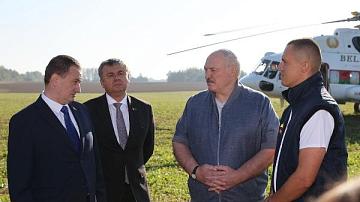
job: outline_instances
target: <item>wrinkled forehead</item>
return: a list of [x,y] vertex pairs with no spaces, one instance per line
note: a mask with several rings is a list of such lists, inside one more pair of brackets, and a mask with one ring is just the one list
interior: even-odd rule
[[70,67],[68,73],[72,73],[81,74],[81,68],[79,66],[73,65],[71,66]]
[[76,79],[81,78],[82,74],[81,73],[81,68],[80,70],[79,66],[72,65],[69,69],[68,72],[67,72],[61,77],[65,78]]
[[208,56],[207,60],[206,60],[204,68],[221,68],[226,66],[227,65],[227,61],[225,57],[222,53],[218,52],[215,52]]

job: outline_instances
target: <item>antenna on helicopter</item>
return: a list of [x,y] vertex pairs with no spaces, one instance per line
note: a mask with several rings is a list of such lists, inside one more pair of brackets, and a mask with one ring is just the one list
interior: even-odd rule
[[[264,32],[240,37],[222,41],[217,42],[209,44],[199,46],[174,52],[166,54],[169,55],[167,56],[174,55],[180,53],[198,49],[206,47],[215,45],[229,42],[246,38],[267,34],[293,29],[318,25],[325,24],[335,23],[340,22],[359,21],[360,21],[360,13],[356,11],[350,13],[354,16],[351,18],[349,18],[341,20],[331,21],[318,24],[314,24],[298,26],[293,27],[285,28],[269,31]],[[203,36],[210,36],[218,34],[231,32],[236,31],[240,30],[239,29],[235,29],[235,30],[224,31],[215,33],[206,34]],[[356,27],[360,27],[360,26],[356,26]]]

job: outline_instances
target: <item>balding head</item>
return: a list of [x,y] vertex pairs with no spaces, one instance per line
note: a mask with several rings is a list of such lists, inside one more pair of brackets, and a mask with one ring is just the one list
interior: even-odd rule
[[238,60],[236,56],[232,51],[225,49],[219,49],[210,54],[208,57],[209,58],[216,55],[220,55],[219,54],[223,56],[226,62],[227,66],[227,68],[235,68],[235,69],[237,73],[237,78],[239,77],[240,73],[240,65]]

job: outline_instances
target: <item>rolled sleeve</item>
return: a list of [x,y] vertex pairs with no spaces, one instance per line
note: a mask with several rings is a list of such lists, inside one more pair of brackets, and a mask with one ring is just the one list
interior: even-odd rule
[[188,146],[188,135],[187,137],[188,131],[188,125],[187,123],[189,107],[189,101],[190,101],[189,99],[185,107],[184,111],[182,115],[178,121],[176,125],[176,129],[172,141],[175,142],[184,144]]

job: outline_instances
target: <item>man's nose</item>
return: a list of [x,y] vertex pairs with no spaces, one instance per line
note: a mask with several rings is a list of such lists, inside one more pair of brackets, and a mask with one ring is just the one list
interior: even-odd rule
[[279,66],[278,64],[278,68],[280,71],[283,70],[283,62],[280,62]]
[[205,79],[207,79],[211,77],[211,75],[210,71],[205,71]]
[[76,85],[75,90],[76,93],[80,93],[81,91],[81,87],[80,83]]

